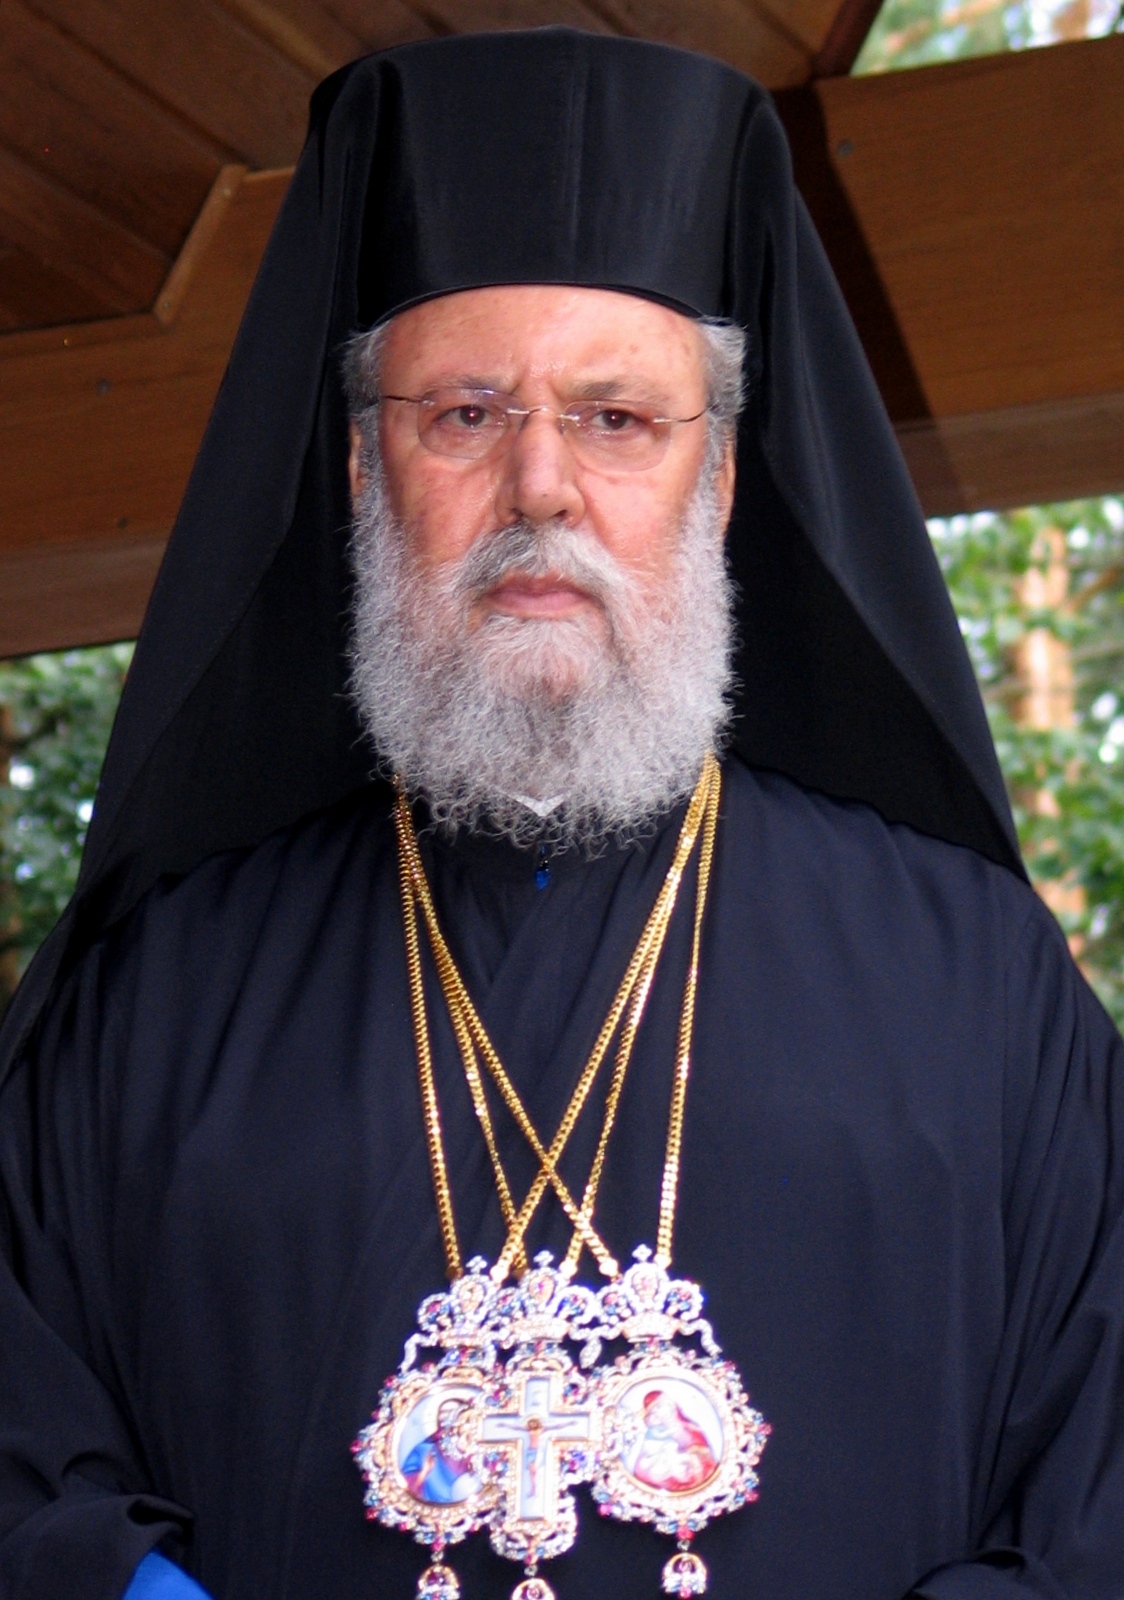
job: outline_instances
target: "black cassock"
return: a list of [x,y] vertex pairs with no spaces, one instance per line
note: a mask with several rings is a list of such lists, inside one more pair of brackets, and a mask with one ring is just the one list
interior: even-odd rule
[[[1029,889],[1004,867],[729,759],[704,941],[674,1267],[703,1284],[717,1334],[771,1425],[758,1503],[711,1525],[698,1540],[718,1600],[898,1600],[914,1588],[940,1600],[1119,1597],[1124,1566],[1121,1042],[1073,967],[1058,929]],[[171,1528],[182,1560],[218,1600],[409,1600],[425,1557],[407,1536],[366,1523],[350,1444],[399,1358],[421,1296],[442,1287],[444,1267],[420,1115],[389,792],[376,786],[246,852],[226,853],[151,891],[128,920],[84,957],[53,1009],[36,1062],[9,1079],[0,1106],[16,1279],[5,1276],[1,1591],[15,1600],[118,1597],[140,1555]],[[552,1133],[671,860],[679,815],[644,846],[553,862],[550,886],[536,889],[533,856],[489,840],[422,841],[440,917],[484,1021],[541,1132]],[[693,873],[684,883],[611,1143],[597,1223],[620,1258],[654,1236],[673,1054],[694,899]],[[494,1259],[503,1236],[491,1175],[433,970],[427,966],[433,1039],[462,1246]],[[657,1596],[670,1543],[643,1526],[605,1522],[579,1489],[580,1538],[546,1573],[562,1600]],[[520,1576],[477,1536],[452,1554],[468,1600],[500,1600]],[[505,1112],[498,1112],[503,1157],[521,1195],[536,1167]],[[599,1118],[589,1107],[563,1167],[573,1188],[585,1178]],[[548,1200],[528,1242],[560,1252],[569,1240],[559,1208]]]

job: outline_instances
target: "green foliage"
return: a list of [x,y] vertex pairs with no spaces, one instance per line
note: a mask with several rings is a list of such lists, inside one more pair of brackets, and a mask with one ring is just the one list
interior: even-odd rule
[[854,71],[861,74],[891,70],[1106,34],[1120,24],[1119,0],[886,0],[855,64]]
[[977,3],[935,6],[931,0],[886,0],[854,66],[855,73],[862,74],[933,63],[968,56],[996,53],[1012,47],[1007,21],[1008,11],[1013,11],[1020,19],[1026,8],[1022,5],[1007,7],[1002,0],[992,0],[984,9]]
[[0,663],[0,741],[8,758],[7,782],[0,782],[0,953],[8,952],[7,971],[14,977],[52,927],[73,891],[106,744],[133,648],[130,643]]
[[[1086,906],[1060,910],[1058,916],[1109,1011],[1124,1026],[1124,503],[1111,497],[998,515],[984,514],[930,523],[930,530],[979,679],[1025,854],[1039,886],[1081,886]],[[1026,685],[1013,670],[1018,647],[1032,629],[1041,629],[1067,645],[1073,670],[1074,726],[1039,730],[1015,719]],[[1064,533],[1068,594],[1056,604],[1031,612],[1021,601],[1019,580],[1034,566],[1046,574],[1051,559],[1042,534],[1051,527]]]

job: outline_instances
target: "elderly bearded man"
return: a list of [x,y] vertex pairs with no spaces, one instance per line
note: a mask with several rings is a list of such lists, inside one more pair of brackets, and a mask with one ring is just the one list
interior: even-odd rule
[[1023,878],[981,707],[890,429],[802,207],[768,98],[719,64],[627,41],[548,31],[414,46],[357,64],[325,85],[160,577],[114,735],[78,895],[6,1022],[1,1161],[5,1225],[0,1588],[21,1600],[211,1593],[218,1600],[699,1594],[766,1600],[1108,1600],[1124,1591],[1120,1044]]

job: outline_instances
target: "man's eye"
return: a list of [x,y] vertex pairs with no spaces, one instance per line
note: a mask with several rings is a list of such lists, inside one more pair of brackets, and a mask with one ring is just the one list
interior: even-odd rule
[[596,432],[618,434],[642,428],[642,421],[637,414],[624,408],[605,407],[595,411],[590,420],[590,425]]
[[462,404],[439,413],[438,421],[442,426],[469,431],[478,431],[494,420],[492,414],[483,406],[476,404]]

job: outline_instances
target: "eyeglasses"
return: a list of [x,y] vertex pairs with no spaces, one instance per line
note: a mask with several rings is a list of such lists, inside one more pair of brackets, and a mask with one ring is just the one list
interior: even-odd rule
[[523,406],[514,395],[492,390],[449,387],[434,389],[419,397],[383,394],[375,402],[391,401],[416,406],[418,437],[424,447],[437,455],[477,461],[493,458],[508,450],[526,419],[539,412],[554,418],[578,460],[594,468],[635,471],[655,467],[665,454],[673,427],[700,420],[709,408],[685,418],[661,417],[642,405],[618,399],[595,399],[573,403],[560,412],[545,406]]

